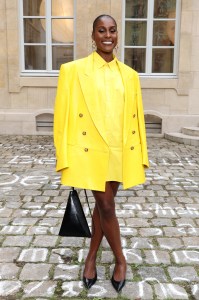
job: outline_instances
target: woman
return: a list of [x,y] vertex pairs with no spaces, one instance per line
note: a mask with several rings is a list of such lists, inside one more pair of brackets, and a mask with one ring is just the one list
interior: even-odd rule
[[144,182],[145,180],[144,167],[148,167],[148,161],[144,119],[138,74],[129,67],[120,62],[114,57],[113,50],[117,46],[118,36],[116,21],[110,15],[101,15],[94,20],[92,38],[96,45],[96,50],[88,57],[61,65],[55,108],[54,125],[54,138],[57,161],[56,170],[62,172],[61,184],[92,190],[95,200],[95,205],[93,216],[94,233],[91,239],[90,248],[85,263],[83,278],[84,285],[89,288],[96,282],[97,278],[96,262],[97,252],[103,237],[105,236],[113,252],[115,259],[115,266],[111,281],[114,288],[119,292],[125,284],[126,261],[122,251],[119,226],[115,211],[115,204],[114,200],[120,183],[122,183],[125,189]]

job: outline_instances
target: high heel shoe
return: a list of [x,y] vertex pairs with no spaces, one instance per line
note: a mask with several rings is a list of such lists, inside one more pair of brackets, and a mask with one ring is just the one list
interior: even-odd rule
[[114,271],[111,279],[111,282],[114,288],[117,292],[120,292],[124,286],[126,282],[126,279],[120,281],[116,281],[114,278]]
[[87,278],[84,276],[83,275],[83,280],[84,286],[88,289],[89,289],[94,285],[97,280],[97,271],[95,277],[91,279]]

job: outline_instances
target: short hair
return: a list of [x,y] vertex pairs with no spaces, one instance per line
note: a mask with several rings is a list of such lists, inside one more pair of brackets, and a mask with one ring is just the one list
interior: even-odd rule
[[99,15],[98,18],[97,16],[93,23],[93,32],[94,32],[97,25],[97,23],[101,18],[106,17],[111,18],[115,24],[117,28],[117,24],[115,19],[111,16],[106,14],[101,14],[103,15]]

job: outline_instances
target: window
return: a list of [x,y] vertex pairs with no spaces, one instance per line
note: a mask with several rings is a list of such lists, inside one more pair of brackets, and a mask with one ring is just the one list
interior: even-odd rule
[[72,61],[74,58],[74,0],[20,0],[21,28],[21,51],[22,55],[21,59],[22,71],[22,75],[50,75],[57,74],[61,64],[67,62]]
[[180,0],[126,0],[124,12],[125,12],[124,41],[124,47],[123,58],[125,63],[130,66],[143,75],[173,76],[177,74],[178,45]]

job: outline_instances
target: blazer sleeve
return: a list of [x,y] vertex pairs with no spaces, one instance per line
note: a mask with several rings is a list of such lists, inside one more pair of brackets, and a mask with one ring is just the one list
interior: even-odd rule
[[53,127],[54,135],[54,142],[56,153],[56,171],[59,171],[63,169],[68,167],[67,146],[67,134],[68,128],[69,106],[69,86],[67,83],[67,75],[68,73],[65,67],[65,65],[61,65],[58,81],[58,84],[55,102],[54,113],[54,129]]
[[138,123],[140,135],[141,142],[142,154],[143,165],[148,168],[149,166],[148,154],[147,147],[146,135],[145,124],[144,113],[142,100],[142,96],[139,77],[137,74],[137,101],[138,119]]

